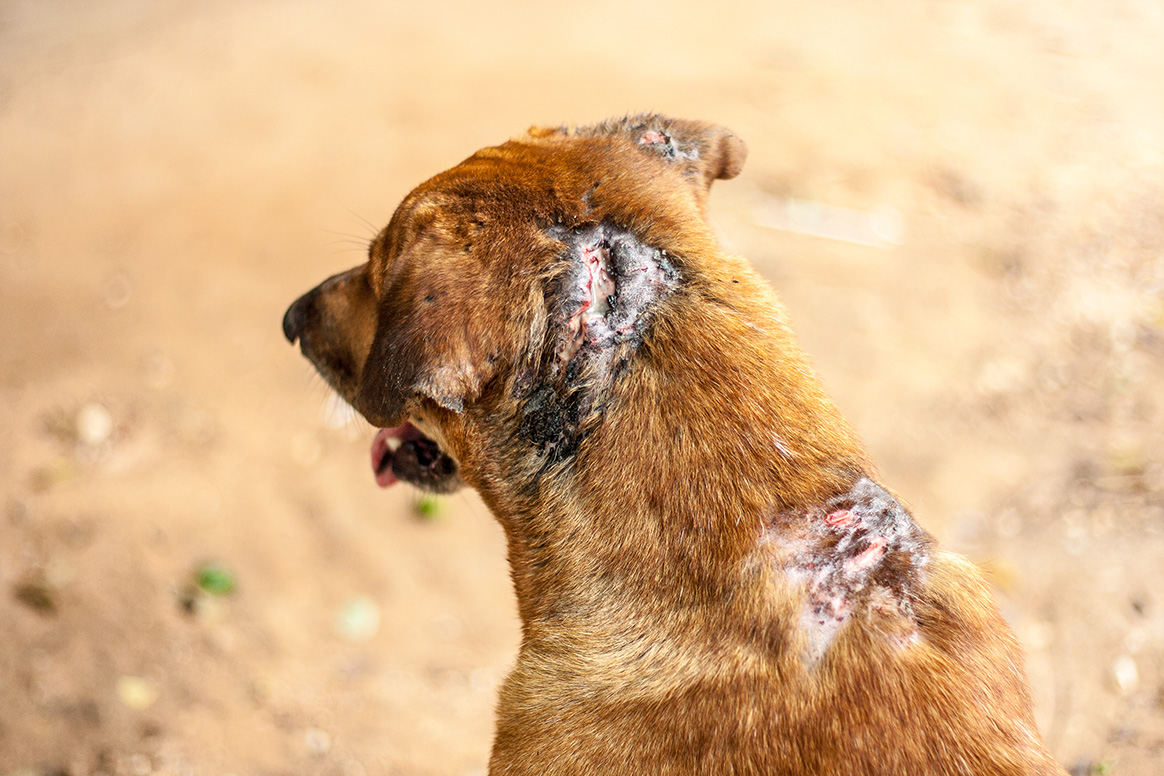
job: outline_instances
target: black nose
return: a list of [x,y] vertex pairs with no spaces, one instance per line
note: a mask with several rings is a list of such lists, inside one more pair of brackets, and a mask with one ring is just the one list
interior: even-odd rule
[[298,299],[289,307],[284,316],[282,325],[284,334],[288,341],[293,344],[300,338],[314,302],[314,291],[306,293]]

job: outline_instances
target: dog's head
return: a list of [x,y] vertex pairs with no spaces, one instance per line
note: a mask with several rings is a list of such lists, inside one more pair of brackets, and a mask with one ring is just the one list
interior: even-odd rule
[[526,136],[478,153],[413,190],[370,245],[368,262],[327,280],[295,302],[285,314],[283,330],[339,394],[381,430],[373,444],[373,465],[382,486],[402,479],[432,491],[452,491],[464,479],[477,486],[485,476],[482,427],[527,446],[544,465],[562,461],[576,447],[601,403],[601,387],[614,381],[646,334],[656,309],[695,271],[684,261],[710,239],[703,217],[710,182],[736,176],[744,161],[747,147],[730,133],[714,125],[645,115],[578,129],[531,129]]

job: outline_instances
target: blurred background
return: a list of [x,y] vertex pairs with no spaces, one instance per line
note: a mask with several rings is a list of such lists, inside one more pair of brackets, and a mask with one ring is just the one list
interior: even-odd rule
[[777,288],[829,389],[871,447],[885,481],[911,503],[921,524],[988,570],[1004,611],[1026,648],[1040,726],[1055,754],[1074,774],[1157,774],[1164,759],[1164,277],[1164,4],[1150,0],[909,0],[888,4],[851,0],[569,4],[256,0],[4,0],[0,19],[0,776],[484,774],[496,689],[516,651],[518,633],[500,531],[471,493],[425,503],[404,488],[376,489],[367,457],[372,430],[342,410],[279,330],[285,306],[325,276],[363,261],[366,243],[412,186],[474,152],[539,124],[575,124],[643,110],[718,121],[746,139],[752,153],[741,177],[714,189],[711,216],[726,247],[750,258]]

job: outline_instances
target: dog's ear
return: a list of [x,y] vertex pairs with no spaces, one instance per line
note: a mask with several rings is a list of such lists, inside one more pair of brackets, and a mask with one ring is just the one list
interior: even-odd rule
[[479,396],[483,382],[483,374],[463,326],[457,326],[446,316],[441,316],[434,305],[403,300],[406,304],[392,304],[400,297],[391,297],[380,306],[377,329],[361,376],[356,406],[373,424],[388,427],[402,423],[412,402],[419,397],[427,398],[443,408],[458,413],[463,412],[466,404]]
[[574,130],[573,134],[580,136],[624,136],[636,145],[642,152],[659,156],[679,169],[683,175],[699,187],[701,196],[705,197],[713,181],[734,178],[740,173],[747,157],[747,146],[743,141],[725,128],[710,122],[674,119],[655,114],[641,114]]

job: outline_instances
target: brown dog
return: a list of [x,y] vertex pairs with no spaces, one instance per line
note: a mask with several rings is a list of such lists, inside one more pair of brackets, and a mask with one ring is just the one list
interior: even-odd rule
[[1062,774],[1036,733],[1020,650],[973,565],[938,549],[898,500],[879,485],[861,444],[821,390],[772,293],[745,262],[720,250],[703,217],[710,183],[739,174],[747,150],[741,141],[714,125],[646,115],[575,130],[538,130],[472,157],[412,191],[371,245],[368,263],[326,281],[289,308],[283,328],[335,389],[377,427],[372,462],[381,485],[403,480],[433,491],[475,487],[505,528],[523,631],[521,653],[501,692],[491,774]]

